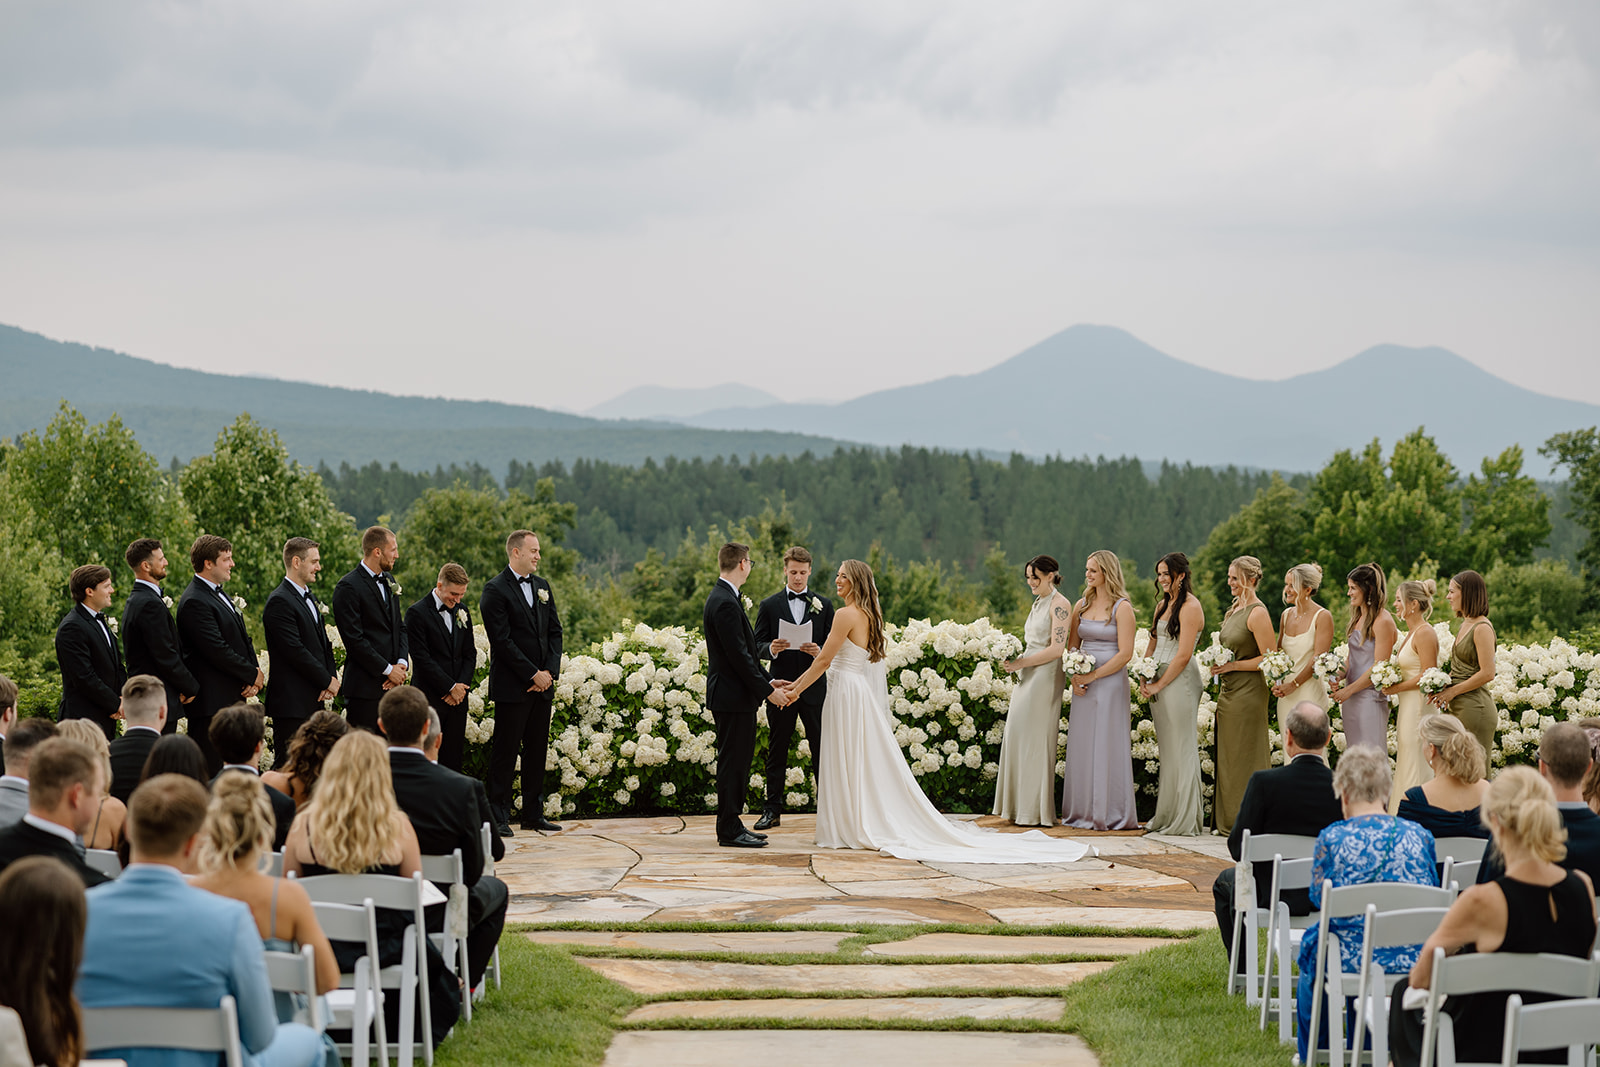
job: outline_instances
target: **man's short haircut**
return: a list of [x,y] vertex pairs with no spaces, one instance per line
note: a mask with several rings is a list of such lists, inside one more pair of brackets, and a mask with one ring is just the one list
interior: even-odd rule
[[264,738],[265,726],[264,715],[259,706],[240,702],[222,709],[215,714],[209,726],[208,738],[225,764],[247,764]]
[[724,543],[718,552],[718,563],[720,571],[724,573],[730,572],[737,568],[741,562],[748,558],[750,550],[748,545],[735,542]]
[[134,725],[153,725],[166,698],[165,684],[158,678],[147,673],[130,676],[121,689],[121,703],[125,722]]
[[443,565],[438,573],[438,582],[447,585],[464,586],[469,583],[468,574],[463,566],[454,562],[448,562]]
[[506,541],[506,550],[508,554],[517,549],[529,538],[538,538],[537,532],[525,529],[518,529],[509,534]]
[[319,543],[309,538],[298,536],[287,539],[283,551],[284,566],[286,570],[291,566],[291,561],[297,557],[304,559],[309,551],[320,547]]
[[16,707],[19,691],[17,684],[5,675],[0,674],[0,715]]
[[57,808],[65,794],[74,784],[82,784],[89,789],[94,788],[97,775],[103,773],[99,755],[86,744],[58,736],[44,740],[33,749],[29,762],[29,807],[47,811]]
[[361,544],[363,558],[377,549],[385,546],[390,539],[395,539],[394,532],[386,527],[374,525],[364,531]]
[[69,578],[69,588],[71,596],[75,603],[82,603],[90,591],[112,577],[109,568],[98,564],[85,564],[74,569]]
[[813,563],[812,556],[806,548],[796,545],[787,549],[782,558],[785,567],[791,562],[799,562],[809,565]]
[[393,688],[383,695],[379,704],[379,718],[390,745],[407,746],[421,744],[427,729],[429,706],[427,698],[419,688],[411,685],[401,685]]
[[206,564],[214,562],[225,552],[231,552],[233,548],[230,541],[222,536],[213,534],[203,534],[196,539],[191,547],[190,556],[192,570],[198,575],[204,568]]
[[127,830],[132,847],[145,857],[162,857],[176,855],[202,827],[208,803],[208,793],[201,783],[185,775],[166,773],[151,777],[138,786],[129,799]]
[[1564,788],[1574,788],[1580,784],[1591,763],[1591,752],[1587,736],[1582,728],[1570,722],[1558,722],[1543,732],[1538,751],[1539,759],[1543,762],[1554,785]]
[[442,723],[436,710],[430,705],[428,709],[428,722],[427,731],[422,744],[424,751],[438,745],[442,730]]
[[130,569],[136,571],[139,565],[152,557],[155,552],[162,549],[162,544],[160,540],[153,538],[139,538],[130,543],[125,552],[125,559]]
[[27,765],[31,754],[42,742],[57,737],[58,731],[56,724],[48,718],[38,717],[28,717],[20,720],[10,729],[5,739],[4,756],[7,771],[24,769]]
[[1330,721],[1326,711],[1310,701],[1301,701],[1288,711],[1284,718],[1285,728],[1299,749],[1316,752],[1327,746],[1330,738]]

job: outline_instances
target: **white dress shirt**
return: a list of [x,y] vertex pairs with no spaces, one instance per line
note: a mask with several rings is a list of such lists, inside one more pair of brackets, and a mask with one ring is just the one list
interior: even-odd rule
[[435,609],[441,616],[448,632],[453,634],[454,621],[453,614],[453,610],[448,611],[444,610],[444,605],[438,593],[436,588],[431,595],[435,605]]
[[78,836],[74,831],[57,823],[47,820],[30,812],[23,816],[21,821],[36,828],[52,834],[72,844],[76,847],[78,843]]

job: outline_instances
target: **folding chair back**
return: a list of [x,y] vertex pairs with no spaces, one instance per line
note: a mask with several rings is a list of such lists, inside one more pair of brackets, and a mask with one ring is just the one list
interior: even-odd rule
[[1514,993],[1508,998],[1502,1059],[1502,1065],[1515,1065],[1522,1051],[1567,1048],[1569,1067],[1592,1067],[1595,1061],[1592,1047],[1600,1041],[1600,998],[1582,998],[1524,1006],[1520,995]]
[[[1242,833],[1240,857],[1236,870],[1235,907],[1227,981],[1228,993],[1235,993],[1239,987],[1238,965],[1243,952],[1245,966],[1244,985],[1247,1003],[1252,1004],[1266,991],[1259,975],[1259,958],[1262,935],[1270,922],[1272,909],[1258,908],[1253,864],[1273,862],[1275,855],[1287,859],[1302,859],[1312,857],[1315,847],[1315,838],[1301,835],[1275,834],[1257,834],[1245,829]],[[1250,942],[1247,952],[1243,935],[1249,930]]]
[[1459,836],[1451,837],[1435,838],[1435,853],[1437,861],[1442,863],[1447,859],[1454,859],[1458,864],[1473,861],[1481,861],[1488,845],[1487,839],[1474,837]]
[[1482,860],[1473,860],[1457,861],[1453,858],[1446,858],[1443,863],[1443,869],[1441,877],[1441,884],[1454,887],[1458,893],[1463,886],[1468,887],[1476,883]]
[[1435,949],[1426,1013],[1421,1067],[1454,1067],[1456,1063],[1453,1028],[1441,1007],[1447,996],[1503,990],[1544,993],[1560,998],[1594,998],[1600,991],[1600,952],[1584,958],[1556,954],[1476,953],[1447,957],[1442,947]]
[[269,981],[273,991],[305,997],[307,1005],[307,1023],[320,1032],[325,1029],[317,989],[314,947],[304,944],[298,952],[265,951],[265,957]]
[[265,873],[272,877],[283,877],[284,856],[282,852],[275,851],[268,854],[269,858],[267,867]]
[[[1304,930],[1317,921],[1316,915],[1292,916],[1281,894],[1286,891],[1310,889],[1312,858],[1287,859],[1275,854],[1269,900],[1273,902],[1268,916],[1266,962],[1262,983],[1263,994],[1259,1025],[1264,1031],[1269,1015],[1274,1011],[1278,1014],[1280,1043],[1286,1043],[1291,1039],[1290,1022],[1292,1016],[1291,967],[1298,954],[1298,945]],[[1275,964],[1278,976],[1278,989],[1275,999],[1271,994],[1273,972]]]
[[82,1017],[86,1051],[127,1048],[156,1049],[176,1049],[221,1053],[226,1067],[245,1067],[237,1017],[236,1002],[232,996],[224,995],[216,1009],[166,1008],[149,1006],[82,1008]]
[[341,974],[341,989],[328,994],[328,1004],[332,1018],[323,1022],[338,1029],[350,1028],[352,1039],[348,1047],[340,1047],[353,1063],[366,1064],[369,1059],[369,1033],[375,1031],[377,1060],[381,1066],[388,1063],[388,1046],[380,975],[375,906],[369,898],[358,905],[312,901],[315,918],[326,936],[333,941],[354,942],[364,946],[364,953],[356,962],[351,972]]
[[[451,902],[447,907],[442,933],[429,935],[451,971],[459,977],[466,978],[470,974],[466,940],[457,936],[453,928],[450,912],[458,895],[465,893],[464,864],[460,848],[456,848],[449,855],[425,855],[421,857],[422,876],[431,883],[450,885],[447,895]],[[463,1000],[462,1021],[471,1022],[472,998],[467,995]]]
[[120,858],[114,850],[96,849],[86,849],[84,857],[86,865],[109,878],[115,878],[119,876],[123,868]]
[[1372,1063],[1381,1065],[1388,1062],[1387,1038],[1388,997],[1401,976],[1388,974],[1375,964],[1373,957],[1377,948],[1401,947],[1425,943],[1442,921],[1449,908],[1440,906],[1380,912],[1375,904],[1368,904],[1365,914],[1354,1033],[1351,1040],[1352,1067],[1357,1063],[1364,1041],[1366,1027],[1370,1019],[1372,1047]]
[[[480,836],[484,867],[482,874],[494,875],[495,871],[492,848],[494,829],[490,822],[486,821],[480,825]],[[501,972],[499,948],[497,944],[494,950],[488,970],[493,977],[496,988],[501,986]],[[481,984],[477,994],[480,998],[484,991]]]

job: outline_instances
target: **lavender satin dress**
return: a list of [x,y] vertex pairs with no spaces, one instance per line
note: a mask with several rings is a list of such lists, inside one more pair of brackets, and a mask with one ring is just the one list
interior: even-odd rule
[[[1390,708],[1387,697],[1369,685],[1348,698],[1340,707],[1347,747],[1364,744],[1374,746],[1387,755],[1387,732]],[[1359,628],[1350,635],[1345,676],[1351,680],[1358,679],[1373,666],[1375,659],[1375,638],[1367,638]]]
[[[1061,810],[1064,823],[1075,827],[1101,830],[1138,828],[1131,756],[1130,721],[1130,688],[1126,670],[1094,681],[1083,695],[1074,695],[1070,706]],[[1106,663],[1119,653],[1114,605],[1111,619],[1103,621],[1080,619],[1078,630],[1082,649],[1094,657],[1097,665]]]

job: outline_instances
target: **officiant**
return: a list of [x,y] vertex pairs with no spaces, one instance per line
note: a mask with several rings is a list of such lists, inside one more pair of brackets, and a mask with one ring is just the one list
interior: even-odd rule
[[[760,603],[754,630],[756,639],[771,664],[771,674],[774,680],[795,680],[807,670],[828,636],[835,610],[830,599],[810,591],[807,584],[812,570],[812,557],[806,548],[794,545],[783,556],[785,587]],[[797,717],[801,721],[814,768],[820,757],[821,712],[826,692],[825,678],[808,688],[795,703],[783,708],[768,701],[766,709],[769,732],[765,774],[766,800],[762,816],[754,826],[757,831],[780,825],[787,787],[788,757]]]

